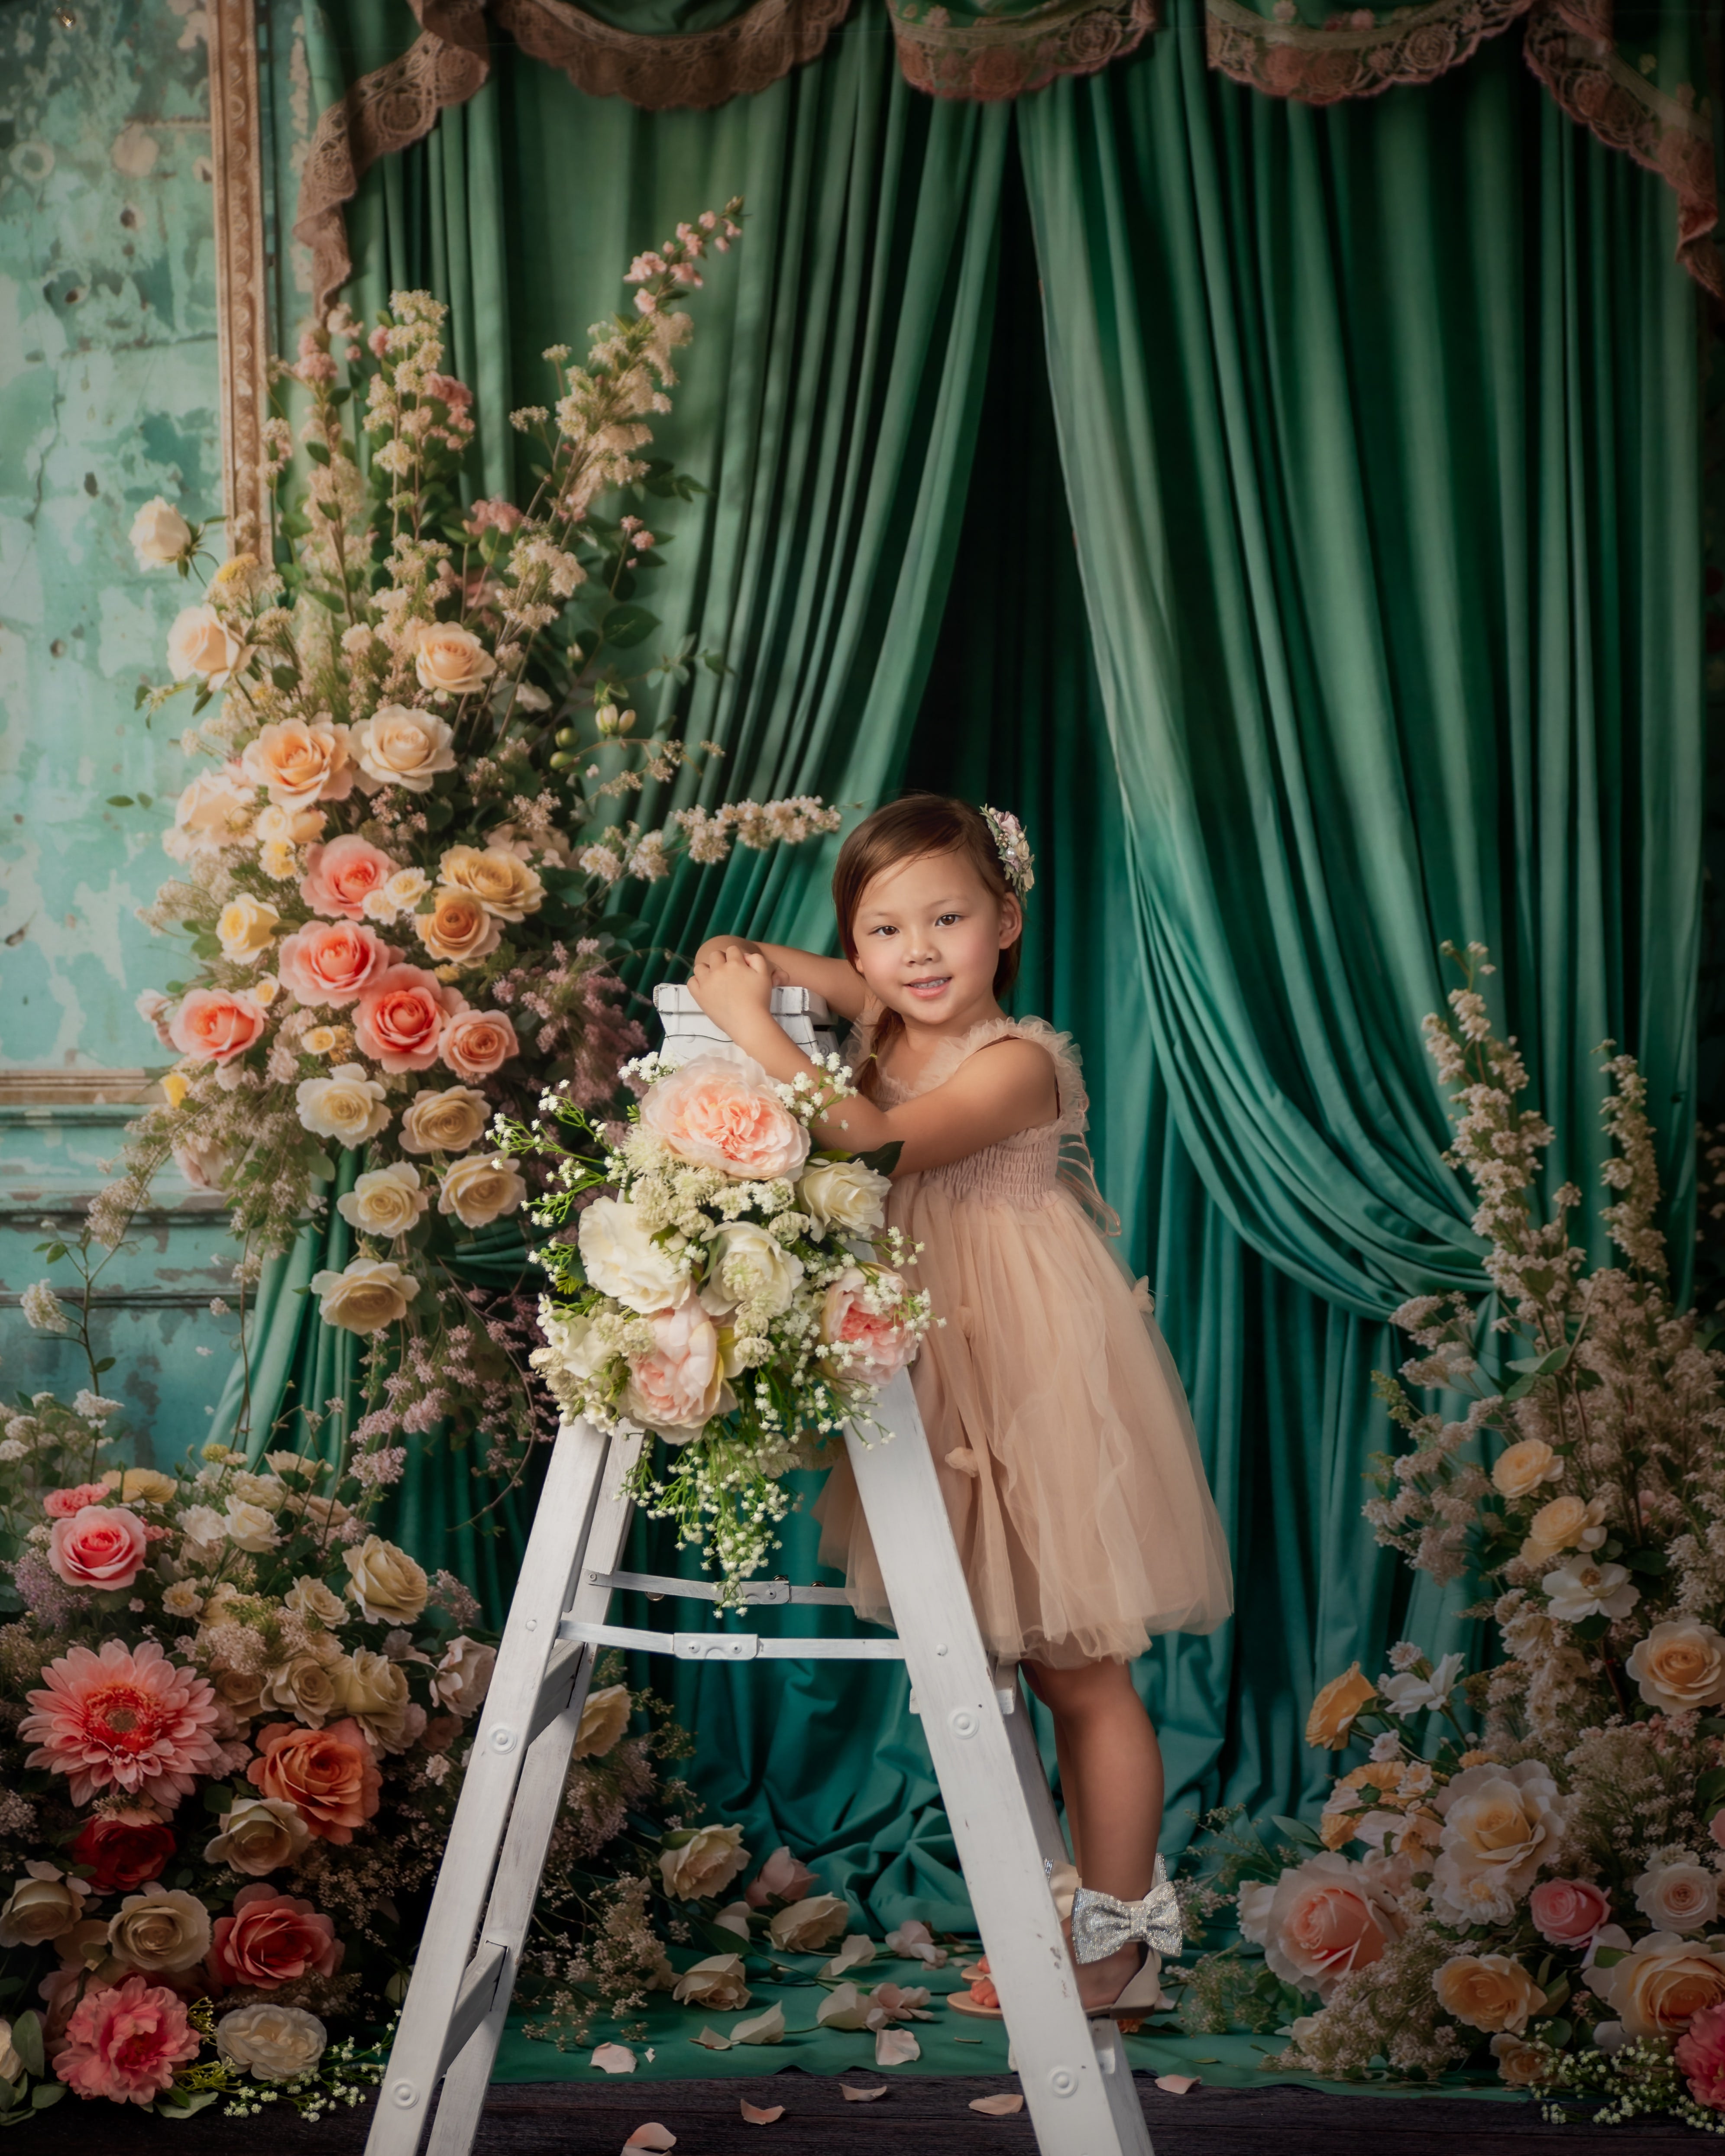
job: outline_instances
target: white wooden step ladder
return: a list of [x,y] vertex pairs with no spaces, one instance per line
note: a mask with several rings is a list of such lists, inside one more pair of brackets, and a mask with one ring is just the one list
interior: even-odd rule
[[[979,1633],[907,1373],[885,1389],[876,1412],[890,1438],[846,1436],[847,1448],[900,1635],[896,1638],[783,1638],[752,1631],[654,1632],[608,1624],[609,1596],[625,1589],[711,1600],[717,1590],[699,1582],[618,1570],[633,1509],[617,1495],[643,1440],[576,1422],[558,1431],[367,2144],[368,2156],[417,2156],[429,2126],[429,2156],[468,2156],[504,2027],[596,1656],[608,1645],[698,1660],[904,1660],[1043,2156],[1152,2156],[1150,2141],[1117,2027],[1086,2016],[1047,1879],[1068,1858],[1015,1671],[993,1666]],[[659,990],[668,1053],[685,1055],[728,1045],[682,989]],[[778,990],[773,1014],[805,1050],[825,1053],[824,1008],[804,990]],[[757,1580],[744,1589],[751,1606],[845,1602],[839,1590]]]

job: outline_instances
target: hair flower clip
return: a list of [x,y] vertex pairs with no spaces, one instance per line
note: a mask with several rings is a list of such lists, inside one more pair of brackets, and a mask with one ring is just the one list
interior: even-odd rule
[[1021,899],[1029,892],[1034,885],[1034,856],[1022,826],[1014,814],[983,803],[981,813],[989,826],[1009,888]]

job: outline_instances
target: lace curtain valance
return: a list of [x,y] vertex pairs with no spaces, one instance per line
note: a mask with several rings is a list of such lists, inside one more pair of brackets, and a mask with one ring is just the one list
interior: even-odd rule
[[[906,80],[935,96],[986,101],[1019,97],[1065,74],[1094,72],[1132,50],[1158,28],[1158,0],[751,0],[715,25],[648,30],[628,28],[571,0],[410,0],[420,33],[398,58],[361,78],[320,117],[303,168],[295,235],[311,249],[314,306],[325,309],[351,271],[342,208],[373,162],[424,137],[444,109],[469,100],[488,78],[492,48],[505,37],[590,95],[621,97],[644,109],[710,108],[762,90],[817,54],[855,8],[886,5]],[[1420,5],[1358,8],[1312,23],[1296,0],[1204,0],[1209,62],[1233,80],[1267,93],[1319,105],[1435,80],[1519,22],[1527,63],[1567,114],[1665,178],[1677,198],[1677,257],[1707,290],[1725,297],[1725,260],[1719,244],[1712,121],[1698,79],[1692,18],[1682,8],[1643,7],[1615,18],[1612,0],[1426,0]],[[670,8],[671,19],[715,12],[684,3]]]

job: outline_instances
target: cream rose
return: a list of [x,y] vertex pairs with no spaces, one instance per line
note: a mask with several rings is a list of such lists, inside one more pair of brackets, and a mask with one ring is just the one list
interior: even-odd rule
[[331,1137],[350,1147],[364,1143],[387,1127],[390,1119],[384,1085],[371,1076],[364,1065],[352,1063],[337,1065],[328,1077],[303,1081],[296,1088],[297,1114],[302,1127],[316,1136]]
[[336,1674],[339,1654],[323,1658],[306,1652],[271,1668],[264,1678],[261,1697],[263,1707],[284,1710],[308,1727],[317,1728],[337,1712],[341,1694]]
[[415,670],[422,687],[433,693],[463,696],[482,687],[495,671],[495,664],[473,632],[455,625],[434,623],[424,625],[414,646]]
[[358,1176],[352,1190],[337,1199],[336,1208],[341,1215],[362,1233],[392,1238],[407,1234],[418,1222],[429,1206],[430,1193],[422,1186],[418,1169],[408,1163],[396,1163]]
[[280,917],[276,909],[254,897],[244,895],[228,902],[218,916],[216,932],[224,958],[235,964],[254,960],[270,947]]
[[243,752],[240,767],[253,783],[267,789],[273,804],[290,810],[308,808],[321,801],[343,800],[351,795],[357,778],[350,752],[348,727],[325,720],[311,722],[295,719],[267,724]]
[[446,963],[460,964],[487,955],[496,947],[501,938],[501,925],[471,892],[447,889],[438,891],[431,912],[416,914],[413,925],[422,943],[434,957]]
[[425,1727],[424,1712],[411,1701],[405,1670],[384,1655],[365,1648],[333,1665],[331,1673],[341,1713],[357,1721],[378,1748],[388,1753],[399,1753],[416,1740]]
[[444,1173],[438,1207],[440,1214],[453,1214],[469,1228],[478,1229],[519,1209],[528,1196],[525,1179],[505,1156],[470,1156],[454,1162]]
[[629,1376],[623,1403],[626,1414],[671,1442],[687,1441],[728,1404],[717,1331],[696,1297],[691,1295],[670,1310],[655,1312],[649,1319],[655,1344],[649,1353],[629,1358]]
[[476,1142],[487,1129],[492,1111],[485,1096],[471,1087],[458,1086],[439,1092],[420,1092],[403,1116],[400,1142],[404,1151],[418,1155],[462,1152]]
[[291,808],[272,803],[257,814],[255,830],[259,842],[292,847],[312,844],[321,837],[328,819],[322,810],[314,808]]
[[429,1597],[429,1582],[424,1570],[403,1550],[375,1534],[370,1534],[358,1548],[343,1551],[343,1561],[351,1575],[347,1593],[368,1620],[393,1625],[412,1625],[421,1616]]
[[890,1178],[858,1161],[818,1162],[806,1168],[798,1187],[799,1204],[823,1233],[836,1230],[844,1235],[876,1232],[884,1226],[886,1201],[891,1187]]
[[1671,2038],[1681,2033],[1697,2012],[1725,2001],[1725,1939],[1712,1938],[1699,1943],[1670,1932],[1655,1932],[1638,1941],[1627,1953],[1627,1936],[1615,1925],[1599,1933],[1594,1949],[1610,1947],[1623,1957],[1604,1967],[1597,1959],[1587,1979],[1592,1989],[1608,2002],[1630,2039]]
[[405,1315],[408,1301],[418,1293],[418,1283],[393,1261],[360,1258],[352,1260],[341,1272],[326,1270],[312,1276],[311,1290],[320,1297],[320,1315],[324,1322],[365,1336],[398,1322]]
[[[326,1629],[339,1627],[349,1617],[347,1607],[323,1581],[308,1575],[301,1575],[284,1599],[284,1607],[301,1619],[314,1620]],[[295,1499],[290,1509],[310,1514],[316,1523],[313,1506],[333,1507],[337,1516],[332,1524],[339,1526],[347,1516],[347,1508],[331,1500],[307,1496]]]
[[437,775],[455,768],[452,731],[446,721],[434,714],[393,704],[380,706],[370,719],[352,728],[352,748],[362,772],[381,784],[395,784],[418,794],[429,791]]
[[224,688],[244,654],[244,647],[211,605],[204,604],[182,608],[169,631],[167,654],[169,669],[175,680],[184,680],[195,674],[204,678],[213,690]]
[[217,853],[244,839],[253,829],[254,801],[251,789],[242,787],[228,770],[202,773],[190,782],[176,801],[173,829],[163,837],[164,849],[174,858],[184,860],[194,856]]
[[186,553],[193,537],[190,526],[182,514],[160,494],[138,509],[127,535],[140,570],[172,566]]
[[684,1900],[717,1895],[737,1876],[749,1861],[749,1852],[742,1847],[741,1825],[686,1830],[671,1838],[676,1845],[662,1845],[659,1858],[665,1892],[670,1897]]
[[803,1168],[809,1147],[809,1133],[779,1100],[762,1066],[752,1060],[710,1055],[696,1057],[655,1081],[642,1103],[641,1123],[679,1158],[738,1178],[768,1180],[795,1176]]
[[1725,1636],[1692,1617],[1657,1623],[1630,1653],[1626,1666],[1645,1703],[1671,1714],[1725,1704]]
[[0,1911],[0,1947],[37,1946],[64,1936],[82,1920],[87,1882],[62,1872],[51,1865],[33,1861],[25,1866],[26,1876],[16,1881],[12,1892]]
[[327,2045],[326,2030],[319,2018],[305,2010],[263,2001],[239,2008],[223,2016],[214,2030],[218,2056],[229,2066],[249,2071],[256,2081],[286,2082],[315,2071]]
[[738,2010],[750,2004],[752,1994],[746,1981],[742,1957],[734,1953],[711,1956],[683,1972],[672,1989],[673,2000],[724,2011]]
[[309,1845],[311,1835],[307,1824],[296,1806],[284,1798],[245,1798],[236,1800],[219,1819],[221,1831],[205,1846],[204,1859],[208,1863],[223,1864],[249,1876],[258,1877],[295,1861]]
[[1654,1864],[1632,1882],[1635,1904],[1655,1931],[1677,1933],[1700,1932],[1714,1921],[1718,1912],[1718,1880],[1712,1870],[1692,1860]]
[[[589,1693],[584,1704],[573,1748],[573,1758],[603,1757],[614,1748],[629,1727],[632,1702],[627,1686],[615,1685]],[[725,1830],[740,1834],[740,1829]]]
[[439,872],[440,882],[455,891],[469,894],[499,920],[518,922],[543,903],[543,886],[537,873],[511,850],[460,845],[447,850],[441,857]]
[[1379,1959],[1388,1942],[1399,1936],[1404,1926],[1393,1901],[1363,1866],[1328,1852],[1288,1870],[1275,1883],[1248,1882],[1240,1889],[1238,1901],[1241,1933],[1263,1948],[1269,1968],[1285,1982],[1326,1998],[1342,1978]]
[[151,1973],[188,1969],[205,1957],[212,1942],[212,1919],[205,1906],[184,1890],[165,1890],[157,1880],[146,1882],[140,1893],[126,1897],[118,1913],[108,1922],[108,1940],[114,1956],[134,1968]]
[[1558,1854],[1566,1809],[1549,1771],[1538,1762],[1526,1761],[1508,1768],[1489,1763],[1470,1768],[1454,1778],[1433,1799],[1444,1821],[1434,1873],[1433,1904],[1441,1922],[1510,1922],[1540,1866]]
[[1445,2011],[1466,2025],[1482,2031],[1520,2033],[1546,2004],[1546,1994],[1514,1958],[1498,1953],[1456,1955],[1438,1969],[1432,1981],[1440,2003]]
[[742,1306],[762,1324],[788,1308],[804,1276],[803,1263],[762,1227],[754,1223],[737,1222],[721,1228],[709,1245],[711,1255],[707,1281],[700,1296],[703,1306],[713,1315]]
[[263,1554],[278,1546],[279,1539],[272,1512],[261,1505],[230,1495],[224,1508],[224,1524],[227,1537],[235,1547],[250,1554]]
[[1509,1446],[1491,1469],[1491,1481],[1502,1496],[1512,1500],[1527,1498],[1543,1484],[1561,1479],[1565,1463],[1543,1440],[1528,1438]]
[[429,878],[420,869],[409,867],[398,870],[378,886],[367,893],[361,909],[366,918],[392,922],[413,911],[431,887]]
[[782,1952],[812,1953],[824,1948],[843,1933],[848,1922],[848,1905],[842,1897],[824,1894],[811,1896],[783,1907],[775,1912],[768,1923],[768,1935],[773,1945]]
[[603,1293],[644,1316],[676,1302],[686,1290],[686,1275],[677,1257],[655,1240],[638,1209],[626,1201],[601,1198],[579,1214],[577,1235],[586,1279]]
[[462,1635],[450,1640],[433,1675],[432,1684],[439,1700],[464,1719],[476,1712],[486,1696],[496,1660],[496,1650]]

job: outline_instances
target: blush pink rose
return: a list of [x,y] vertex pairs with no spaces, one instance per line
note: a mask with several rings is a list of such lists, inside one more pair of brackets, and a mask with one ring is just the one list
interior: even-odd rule
[[498,1013],[465,1010],[451,1019],[442,1036],[440,1052],[444,1064],[459,1076],[470,1080],[490,1075],[519,1052],[519,1044],[511,1021]]
[[190,2027],[186,2007],[172,1991],[134,1974],[121,1984],[88,1991],[69,2016],[64,2044],[54,2062],[56,2076],[82,2097],[150,2105],[171,2087],[175,2069],[197,2056],[202,2040]]
[[193,989],[183,998],[169,1029],[172,1044],[183,1055],[197,1061],[225,1064],[252,1046],[264,1032],[264,1009],[249,994],[217,989]]
[[1725,2002],[1704,2008],[1693,2016],[1675,2046],[1675,2061],[1687,2079],[1690,2094],[1699,2105],[1725,2112]]
[[809,1134],[778,1100],[761,1066],[752,1060],[708,1055],[696,1058],[653,1084],[642,1103],[641,1121],[675,1155],[741,1179],[768,1180],[795,1175],[807,1159]]
[[630,1358],[624,1411],[648,1428],[679,1442],[691,1439],[726,1402],[717,1331],[696,1298],[690,1295],[678,1306],[649,1318],[655,1342],[651,1353]]
[[90,1503],[71,1517],[56,1519],[49,1534],[49,1563],[58,1577],[70,1586],[108,1590],[125,1589],[133,1584],[148,1552],[149,1539],[143,1523],[125,1507]]
[[345,834],[325,844],[311,846],[307,856],[307,872],[300,885],[301,896],[306,905],[317,913],[360,919],[366,898],[396,873],[399,865],[365,839],[355,834]]
[[102,1503],[110,1494],[107,1485],[98,1482],[54,1490],[48,1493],[43,1501],[44,1509],[49,1517],[56,1519],[69,1518],[86,1507]]
[[311,1902],[284,1895],[266,1882],[259,1881],[244,1888],[235,1896],[233,1914],[215,1922],[209,1958],[210,1973],[223,1984],[272,1990],[314,1973],[328,1977],[338,1970],[345,1951],[330,1917],[316,1912]]
[[1725,1809],[1715,1813],[1709,1824],[1708,1831],[1711,1839],[1722,1848],[1725,1848]]
[[1529,1897],[1529,1912],[1535,1928],[1547,1943],[1555,1947],[1585,1947],[1610,1917],[1610,1907],[1606,1897],[1597,1887],[1589,1882],[1552,1878],[1542,1881],[1533,1888]]
[[398,957],[372,930],[347,919],[315,921],[285,938],[279,954],[278,978],[301,1004],[342,1005],[352,1002],[379,979]]
[[1284,1981],[1326,1999],[1345,1975],[1375,1963],[1405,1927],[1392,1898],[1378,1887],[1366,1868],[1337,1854],[1326,1853],[1286,1871],[1272,1884],[1248,1881],[1240,1892],[1240,1926],[1244,1937],[1263,1948],[1269,1968]]
[[[830,1346],[846,1346],[850,1352],[842,1358],[844,1369],[874,1385],[883,1385],[906,1364],[915,1352],[916,1336],[892,1314],[906,1291],[900,1276],[886,1270],[877,1275],[871,1292],[868,1276],[860,1268],[850,1266],[827,1287],[823,1306],[820,1336]],[[870,1299],[887,1304],[885,1312],[869,1307]]]
[[405,964],[388,968],[358,1000],[354,1016],[355,1038],[360,1050],[388,1071],[425,1070],[437,1060],[447,1020],[466,1009],[465,999],[425,970]]

